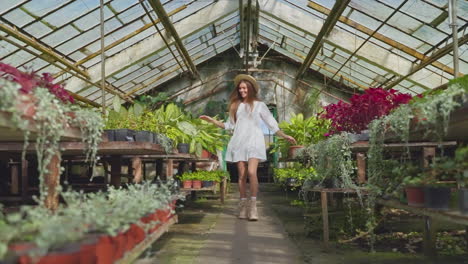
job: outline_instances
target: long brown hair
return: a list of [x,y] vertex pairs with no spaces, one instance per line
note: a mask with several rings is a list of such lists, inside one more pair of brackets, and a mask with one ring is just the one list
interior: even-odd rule
[[232,92],[230,96],[230,100],[228,108],[230,118],[236,122],[237,120],[237,115],[236,117],[237,110],[241,102],[243,102],[241,96],[239,92],[239,87],[241,83],[245,83],[248,91],[247,96],[244,103],[248,103],[250,106],[250,110],[253,111],[254,101],[258,101],[256,88],[255,89],[250,81],[246,80],[241,80]]

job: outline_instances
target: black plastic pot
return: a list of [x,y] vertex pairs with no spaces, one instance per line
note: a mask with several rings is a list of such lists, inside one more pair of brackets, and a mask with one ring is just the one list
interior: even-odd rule
[[104,130],[104,133],[107,135],[108,141],[115,141],[115,134],[114,130]]
[[461,213],[466,215],[467,213],[468,215],[468,188],[462,188],[464,189],[459,189],[459,195],[458,193],[459,199],[459,208]]
[[202,181],[202,186],[203,188],[207,187],[211,187],[213,186],[215,182],[213,181]]
[[160,144],[159,135],[159,134],[151,132],[153,135],[153,143],[156,144]]
[[287,178],[286,181],[286,185],[289,186],[296,186],[297,184],[297,179],[295,178]]
[[433,209],[444,210],[449,210],[450,192],[451,191],[449,187],[439,187],[429,186],[424,188],[425,203],[425,207]]
[[135,134],[135,141],[138,142],[151,142],[151,144],[154,140],[153,137],[153,133],[148,131],[135,131],[134,136]]
[[115,129],[114,132],[114,141],[135,141],[134,135],[134,131],[129,129]]
[[177,146],[178,152],[181,153],[189,153],[190,145],[187,143],[179,143]]

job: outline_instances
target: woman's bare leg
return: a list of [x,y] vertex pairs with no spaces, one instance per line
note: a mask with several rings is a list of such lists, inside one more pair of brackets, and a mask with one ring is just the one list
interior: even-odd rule
[[243,198],[247,198],[246,191],[247,170],[247,166],[246,162],[239,161],[238,163],[237,161],[238,177],[238,181],[240,197],[241,199]]
[[248,160],[248,174],[250,185],[250,196],[253,197],[257,197],[258,189],[258,184],[257,171],[259,160],[255,158],[252,158]]

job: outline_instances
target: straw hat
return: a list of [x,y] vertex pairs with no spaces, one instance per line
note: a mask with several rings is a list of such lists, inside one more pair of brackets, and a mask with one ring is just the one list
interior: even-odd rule
[[249,81],[253,86],[253,87],[258,94],[259,88],[258,84],[255,78],[250,75],[244,74],[238,74],[234,79],[234,83],[235,87],[237,87],[240,81],[245,80]]

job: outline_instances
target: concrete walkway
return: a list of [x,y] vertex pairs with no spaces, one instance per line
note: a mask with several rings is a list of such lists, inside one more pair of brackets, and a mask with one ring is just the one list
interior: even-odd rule
[[279,220],[270,208],[260,200],[257,203],[260,220],[255,222],[238,219],[236,213],[238,198],[230,198],[227,202],[221,213],[215,226],[209,233],[203,247],[194,263],[201,264],[217,264],[240,263],[245,264],[278,263],[303,263],[300,259],[300,254],[288,237]]
[[255,222],[237,218],[237,206],[239,201],[237,187],[234,183],[224,205],[219,204],[219,200],[202,200],[198,202],[187,201],[187,208],[182,208],[179,218],[179,223],[171,227],[170,231],[153,244],[135,263],[140,264],[151,264],[155,263],[174,264],[251,264],[275,263],[282,264],[304,263],[299,250],[288,236],[280,220],[276,215],[271,203],[267,203],[260,198],[257,203],[260,220]]

